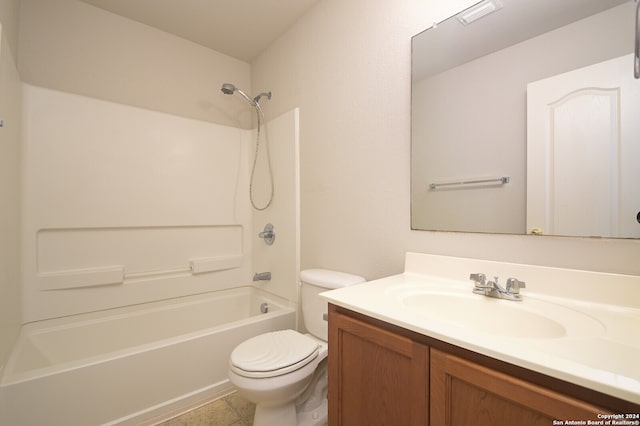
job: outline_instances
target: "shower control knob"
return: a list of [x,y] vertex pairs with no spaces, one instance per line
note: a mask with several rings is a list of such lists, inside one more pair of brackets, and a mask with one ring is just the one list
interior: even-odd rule
[[275,230],[274,226],[270,223],[269,223],[267,224],[266,224],[263,231],[258,234],[258,238],[263,238],[266,244],[268,245],[272,245],[275,239],[276,233],[275,235]]

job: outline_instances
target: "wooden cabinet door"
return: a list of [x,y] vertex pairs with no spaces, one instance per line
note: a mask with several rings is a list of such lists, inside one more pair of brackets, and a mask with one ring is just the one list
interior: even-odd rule
[[498,425],[547,426],[554,424],[554,420],[562,421],[569,420],[597,420],[597,413],[607,413],[608,411],[573,398],[490,369],[452,355],[431,348],[430,357],[431,380],[430,387],[430,418],[432,426],[494,426]]
[[329,322],[329,425],[334,426],[373,426],[377,425],[400,426],[406,425],[425,426],[428,420],[428,347],[401,336],[341,314],[330,309]]

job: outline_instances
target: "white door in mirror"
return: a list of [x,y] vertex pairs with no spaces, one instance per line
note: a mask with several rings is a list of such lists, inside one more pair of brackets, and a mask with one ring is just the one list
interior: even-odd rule
[[[580,236],[595,235],[610,237],[640,237],[640,226],[636,220],[640,199],[640,168],[636,167],[640,156],[640,121],[636,118],[640,107],[640,84],[629,70],[633,62],[633,54],[617,58],[528,84],[527,95],[527,229],[542,228],[547,234]],[[574,188],[585,188],[578,192]]]

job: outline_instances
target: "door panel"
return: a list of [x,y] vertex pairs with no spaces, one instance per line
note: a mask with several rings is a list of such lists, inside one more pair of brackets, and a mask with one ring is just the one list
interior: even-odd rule
[[640,226],[636,217],[640,207],[640,168],[636,166],[640,158],[640,121],[637,116],[640,105],[640,87],[629,71],[631,55],[628,55],[531,83],[527,87],[527,230],[540,229],[545,234],[583,236],[625,237],[640,237]]

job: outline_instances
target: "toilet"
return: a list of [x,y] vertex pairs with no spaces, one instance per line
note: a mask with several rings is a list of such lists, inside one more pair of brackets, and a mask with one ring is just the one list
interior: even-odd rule
[[230,357],[228,376],[231,382],[242,396],[256,404],[254,426],[295,426],[324,425],[327,421],[327,371],[328,339],[327,302],[319,297],[321,292],[365,282],[363,277],[340,272],[321,269],[309,269],[300,272],[301,290],[301,309],[308,334],[303,334],[293,330],[284,330],[262,334],[246,340],[235,348]]

